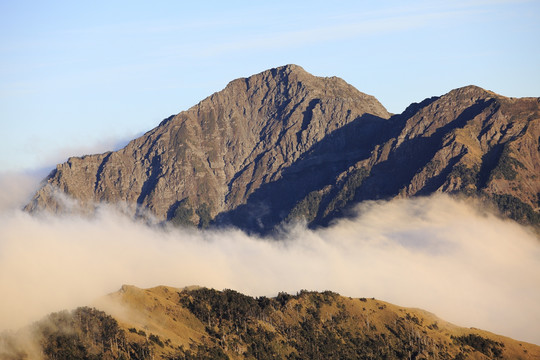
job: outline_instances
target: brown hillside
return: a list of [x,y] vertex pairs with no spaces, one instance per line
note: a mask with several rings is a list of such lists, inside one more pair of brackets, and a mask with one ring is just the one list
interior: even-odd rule
[[18,360],[29,359],[107,359],[168,359],[377,359],[540,359],[540,346],[518,341],[473,328],[467,329],[450,324],[423,310],[399,307],[376,299],[356,299],[344,297],[330,291],[318,292],[302,291],[294,296],[282,292],[275,298],[253,298],[231,290],[219,291],[196,287],[181,289],[162,286],[150,289],[140,289],[133,286],[123,286],[121,290],[100,300],[97,305],[102,311],[87,307],[52,314],[23,331],[0,334],[0,359]]

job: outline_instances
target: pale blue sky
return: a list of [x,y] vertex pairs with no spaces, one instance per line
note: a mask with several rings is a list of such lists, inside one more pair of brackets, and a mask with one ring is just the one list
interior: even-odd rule
[[454,88],[474,84],[507,96],[540,96],[540,1],[481,0],[461,1],[275,1],[262,3],[251,1],[153,1],[0,1],[0,120],[4,135],[0,147],[0,172],[50,167],[72,155],[106,151],[131,138],[156,126],[163,118],[186,109],[223,87],[231,80],[289,63],[296,63],[315,75],[341,77],[361,91],[376,96],[389,111],[399,114],[410,102],[418,102],[427,97],[443,94]]

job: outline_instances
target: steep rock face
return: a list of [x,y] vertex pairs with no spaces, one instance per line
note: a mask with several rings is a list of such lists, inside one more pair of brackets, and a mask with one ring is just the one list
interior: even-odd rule
[[[311,193],[296,205],[291,213],[296,217],[303,216],[314,224],[327,222],[339,214],[350,204],[363,200],[421,195],[427,195],[437,192],[458,193],[492,200],[509,216],[524,223],[539,224],[538,206],[540,187],[540,160],[539,149],[540,127],[540,98],[511,99],[473,86],[453,90],[442,97],[427,99],[423,103],[411,105],[403,114],[395,116],[388,122],[388,139],[377,144],[369,155],[357,162],[331,182]],[[318,201],[317,209],[309,209],[310,198]]]
[[58,189],[79,201],[84,208],[100,202],[125,203],[147,209],[160,220],[179,218],[178,222],[206,223],[217,214],[231,210],[246,202],[250,195],[262,185],[280,179],[283,171],[321,140],[346,125],[362,119],[366,122],[389,118],[389,114],[375,98],[360,92],[339,78],[321,78],[312,76],[296,65],[288,65],[229,83],[225,89],[211,96],[192,108],[162,122],[159,126],[132,142],[119,151],[70,159],[57,167],[26,209],[32,211],[42,208],[58,210],[62,207],[53,196],[53,190]]

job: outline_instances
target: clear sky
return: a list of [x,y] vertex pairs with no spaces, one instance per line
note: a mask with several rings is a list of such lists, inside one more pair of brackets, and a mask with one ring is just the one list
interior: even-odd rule
[[483,0],[343,1],[135,1],[15,1],[1,0],[0,5],[0,119],[3,136],[0,145],[0,172],[51,167],[73,155],[106,151],[116,148],[125,141],[154,127],[164,118],[190,107],[236,78],[248,76],[276,66],[294,63],[315,75],[341,77],[361,91],[376,96],[389,111],[399,113],[409,104],[465,85],[474,84],[506,96],[540,96],[540,1]]

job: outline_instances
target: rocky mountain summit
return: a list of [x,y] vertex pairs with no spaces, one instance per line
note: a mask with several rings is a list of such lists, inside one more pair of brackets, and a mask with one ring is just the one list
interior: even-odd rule
[[352,204],[365,200],[424,195],[443,192],[483,198],[497,205],[505,214],[523,223],[539,224],[540,162],[540,98],[507,98],[474,86],[464,87],[410,106],[401,114],[392,116],[374,97],[362,93],[341,79],[315,77],[296,65],[288,65],[230,82],[225,89],[212,95],[193,107],[165,120],[158,126],[118,151],[72,158],[54,170],[25,209],[32,212],[43,209],[62,211],[64,205],[55,194],[63,193],[78,201],[82,208],[90,211],[99,203],[123,203],[148,212],[160,221],[168,220],[181,225],[234,225],[249,231],[267,233],[283,222],[305,219],[310,226],[324,225],[334,218],[344,215]]

